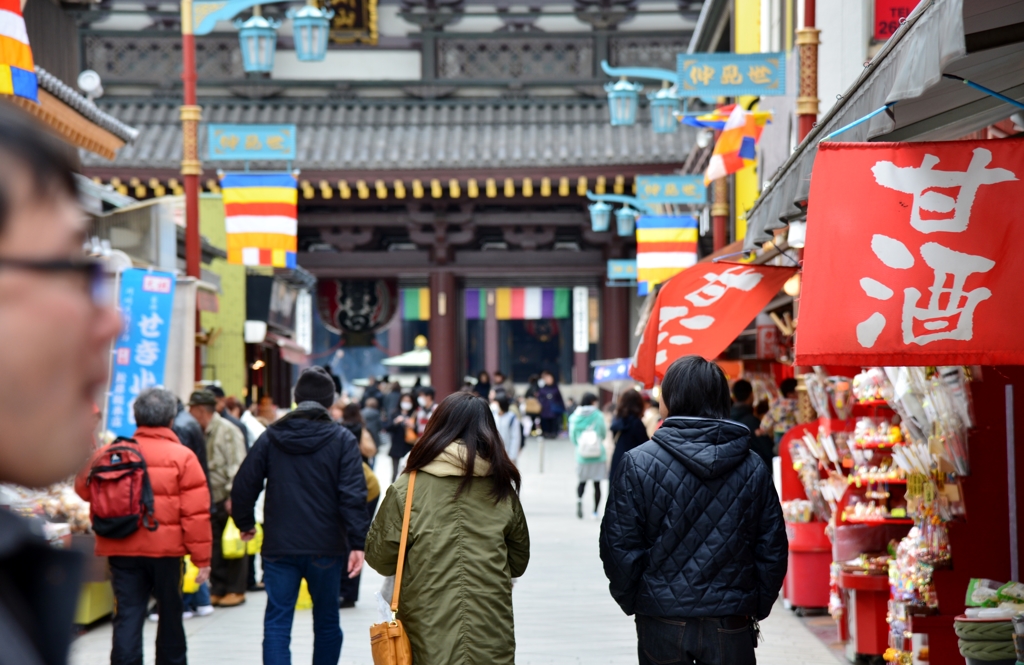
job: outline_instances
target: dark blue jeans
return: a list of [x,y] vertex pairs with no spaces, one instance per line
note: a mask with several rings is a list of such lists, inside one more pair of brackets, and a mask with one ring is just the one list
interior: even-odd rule
[[338,607],[338,592],[342,574],[347,574],[347,561],[342,557],[310,556],[286,556],[276,557],[263,555],[263,567],[267,598],[264,628],[263,653],[263,665],[291,665],[290,643],[294,611],[302,579],[305,578],[313,602],[314,642],[313,665],[337,665],[341,651],[343,638]]
[[637,614],[636,619],[638,638],[639,665],[756,665],[755,650],[756,633],[753,624],[744,618],[735,617],[721,618],[661,618]]

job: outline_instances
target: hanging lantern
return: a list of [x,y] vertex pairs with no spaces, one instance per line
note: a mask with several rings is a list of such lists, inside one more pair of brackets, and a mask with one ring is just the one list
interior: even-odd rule
[[281,24],[271,19],[266,19],[255,10],[253,16],[244,22],[236,21],[235,25],[238,30],[243,60],[243,69],[247,72],[268,72],[272,71],[276,47],[277,29]]
[[318,279],[317,289],[320,315],[325,327],[336,334],[343,334],[350,346],[363,346],[372,344],[372,335],[390,323],[398,307],[398,290],[396,280],[357,280],[325,279]]
[[679,100],[675,97],[674,92],[667,84],[654,94],[649,94],[652,128],[655,133],[675,133],[679,124],[676,116],[680,107]]
[[595,232],[604,232],[609,229],[612,207],[603,201],[599,201],[589,206],[589,210],[591,215],[592,229]]
[[635,231],[635,223],[638,212],[627,205],[615,212],[617,227],[617,233],[619,236],[626,237],[634,235]]
[[297,59],[301,61],[323,61],[326,54],[330,21],[334,14],[332,9],[322,10],[315,5],[309,4],[297,10],[293,8],[288,11],[288,16],[292,19],[295,50]]
[[641,84],[634,84],[628,81],[624,77],[614,84],[609,83],[604,86],[608,94],[611,124],[615,126],[620,125],[631,125],[635,124],[637,114],[639,94],[643,87]]

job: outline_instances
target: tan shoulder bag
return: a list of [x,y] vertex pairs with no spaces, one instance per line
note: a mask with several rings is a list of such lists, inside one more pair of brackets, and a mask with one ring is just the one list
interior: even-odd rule
[[393,597],[391,605],[392,621],[372,625],[370,631],[372,656],[374,665],[412,665],[411,645],[401,621],[397,620],[397,614],[408,536],[415,481],[417,472],[413,470],[410,475],[404,512]]

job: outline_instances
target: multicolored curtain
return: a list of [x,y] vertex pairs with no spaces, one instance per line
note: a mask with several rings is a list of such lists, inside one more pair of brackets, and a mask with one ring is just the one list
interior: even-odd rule
[[297,234],[297,180],[291,173],[233,173],[225,175],[221,182],[227,236],[228,262],[236,265],[296,268]]
[[690,216],[640,216],[636,223],[637,255],[637,279],[640,295],[645,295],[658,284],[664,282],[697,262],[698,221]]
[[34,67],[34,61],[21,8],[20,0],[0,0],[0,94],[12,95],[38,102],[38,82]]
[[[567,288],[497,288],[495,292],[495,312],[497,320],[570,319],[571,289]],[[478,303],[484,302],[481,295],[471,296],[470,292],[475,290],[467,290],[467,318],[472,310],[469,304],[470,297],[475,297]],[[486,318],[486,307],[477,306],[478,318]]]
[[430,289],[426,287],[419,288],[404,288],[400,290],[400,308],[403,320],[426,321],[430,321]]

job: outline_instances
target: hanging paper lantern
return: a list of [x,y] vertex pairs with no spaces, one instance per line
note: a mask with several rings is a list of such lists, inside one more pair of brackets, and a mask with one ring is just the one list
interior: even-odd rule
[[393,280],[355,280],[325,279],[321,278],[318,282],[319,311],[323,322],[328,329],[337,334],[371,334],[384,328],[390,323],[397,309],[398,297],[397,281]]

